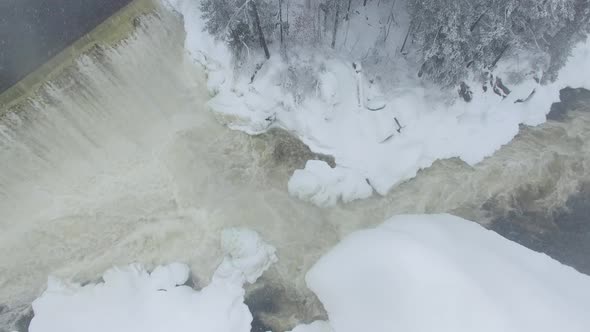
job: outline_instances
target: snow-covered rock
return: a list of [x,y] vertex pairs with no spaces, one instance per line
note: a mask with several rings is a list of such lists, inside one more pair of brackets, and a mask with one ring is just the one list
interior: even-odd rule
[[389,331],[422,332],[442,331],[455,332],[520,332],[524,331],[545,332],[563,331],[574,332],[588,331],[590,324],[590,278],[544,255],[530,250],[506,239],[474,223],[449,215],[419,216],[396,216],[375,229],[363,230],[350,235],[317,262],[306,276],[307,285],[316,293],[328,312],[330,324],[335,332],[356,332],[361,331],[384,332]]
[[214,275],[214,278],[223,278],[236,272],[244,278],[248,283],[253,283],[274,263],[278,260],[275,253],[275,248],[263,241],[257,232],[251,230],[238,228],[233,228],[222,231],[221,246],[225,254],[224,260],[218,268]]
[[34,317],[29,328],[30,332],[151,332],[176,331],[250,332],[252,317],[248,307],[244,303],[244,282],[253,282],[276,260],[275,249],[262,241],[257,233],[242,229],[230,229],[222,233],[222,248],[225,253],[225,257],[213,277],[211,283],[200,291],[182,285],[189,279],[189,270],[186,265],[177,263],[158,267],[150,273],[141,265],[135,264],[120,268],[113,268],[104,273],[102,283],[83,285],[49,277],[47,290],[33,303]]
[[290,194],[302,200],[308,201],[320,206],[330,206],[334,205],[340,200],[346,203],[358,199],[367,198],[372,195],[373,190],[364,177],[358,172],[340,167],[332,168],[324,161],[316,160],[311,160],[306,163],[305,169],[295,171],[288,184],[288,189]]

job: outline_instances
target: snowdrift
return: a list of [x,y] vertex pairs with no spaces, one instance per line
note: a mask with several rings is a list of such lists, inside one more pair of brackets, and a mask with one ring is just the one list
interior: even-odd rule
[[377,228],[357,232],[349,236],[327,254],[307,273],[306,280],[309,287],[316,293],[328,312],[331,326],[335,332],[380,331],[428,332],[436,331],[463,332],[520,332],[524,331],[547,332],[560,331],[577,332],[588,331],[590,323],[590,278],[546,256],[509,241],[477,224],[450,215],[412,216],[396,216]]

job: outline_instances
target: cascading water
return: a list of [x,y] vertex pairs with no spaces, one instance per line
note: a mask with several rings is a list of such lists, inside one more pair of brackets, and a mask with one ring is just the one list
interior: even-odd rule
[[[286,183],[293,169],[304,166],[306,159],[318,157],[280,129],[255,137],[223,128],[205,106],[208,97],[202,71],[184,57],[182,25],[178,17],[161,9],[157,15],[144,16],[133,36],[114,48],[98,48],[81,58],[65,77],[50,83],[20,107],[20,111],[7,114],[0,120],[0,251],[0,305],[0,326],[10,326],[43,289],[48,273],[84,281],[97,279],[101,272],[114,265],[138,262],[150,265],[182,260],[191,266],[196,287],[206,284],[220,257],[218,245],[219,231],[232,225],[253,228],[278,249],[279,261],[251,291],[248,300],[258,322],[280,330],[323,315],[321,307],[305,287],[303,276],[309,267],[344,235],[356,229],[373,226],[395,213],[449,212],[480,221],[490,227],[518,219],[523,234],[539,234],[556,225],[556,217],[572,213],[571,200],[580,195],[590,171],[590,114],[581,109],[573,110],[564,122],[550,122],[537,128],[524,128],[514,141],[474,168],[456,160],[441,161],[392,191],[389,195],[323,210],[288,197]],[[570,263],[587,273],[590,268],[574,258]]]

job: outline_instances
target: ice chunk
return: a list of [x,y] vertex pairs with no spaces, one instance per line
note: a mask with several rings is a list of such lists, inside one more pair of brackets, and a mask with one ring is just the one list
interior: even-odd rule
[[377,228],[357,232],[346,238],[330,252],[319,260],[306,276],[307,284],[318,296],[327,310],[332,328],[337,332],[378,331],[429,332],[436,331],[471,332],[520,332],[524,331],[547,332],[559,331],[578,332],[587,331],[590,324],[590,278],[546,256],[516,244],[474,223],[449,215],[428,216],[397,216]]
[[288,184],[289,193],[294,196],[319,206],[331,206],[336,204],[340,199],[344,202],[349,202],[358,199],[371,197],[373,189],[367,182],[366,178],[356,171],[340,167],[332,168],[324,161],[316,160],[311,160],[307,162],[305,169],[295,171]]
[[221,245],[225,255],[225,257],[222,263],[215,273],[214,278],[222,278],[236,274],[236,273],[243,277],[247,282],[252,283],[256,281],[269,266],[278,260],[275,254],[275,249],[272,245],[267,244],[260,238],[259,234],[251,230],[239,228],[226,229],[222,233]]

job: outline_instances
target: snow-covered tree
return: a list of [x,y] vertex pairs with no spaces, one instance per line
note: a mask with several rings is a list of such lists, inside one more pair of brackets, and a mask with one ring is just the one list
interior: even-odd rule
[[473,57],[474,45],[470,45],[470,22],[474,21],[475,12],[471,3],[453,0],[410,0],[408,6],[412,16],[413,33],[418,50],[418,54],[422,57],[422,66],[418,76],[423,75],[441,84],[449,85],[457,82],[467,74],[467,65]]
[[267,36],[273,33],[276,23],[274,15],[276,5],[274,0],[205,0],[201,2],[201,10],[206,24],[205,26],[208,32],[217,38],[226,41],[233,51],[239,56],[243,53],[244,48],[248,49],[252,47],[258,42],[263,50],[267,58],[271,56],[270,55],[267,44],[268,43]]
[[568,52],[574,44],[560,45],[563,40],[579,34],[588,18],[588,0],[473,0],[469,1],[449,0],[408,0],[408,6],[412,19],[413,37],[423,64],[419,73],[443,85],[455,85],[471,72],[481,72],[491,69],[505,56],[525,52],[534,56],[541,70],[559,69],[558,59]]
[[[381,0],[377,1],[347,0],[202,0],[201,6],[207,29],[211,34],[228,43],[238,59],[244,59],[246,54],[255,49],[262,49],[268,58],[273,43],[281,43],[281,54],[286,55],[289,51],[287,47],[330,47],[338,49],[339,43],[345,40],[350,28],[363,29],[358,21],[350,25],[351,20],[365,12],[362,6],[376,6],[390,11],[387,22],[365,22],[372,27],[384,24],[383,43],[387,40],[395,15],[394,8],[407,8],[411,21],[410,27],[393,27],[403,29],[403,45],[398,45],[403,54],[413,58],[409,63],[418,63],[418,75],[443,86],[456,86],[468,76],[483,77],[502,61],[519,55],[527,61],[522,67],[523,74],[532,71],[543,74],[539,79],[546,81],[552,80],[575,43],[587,35],[590,18],[590,0]],[[361,50],[367,54],[386,56],[374,50],[382,46],[375,44],[373,49]],[[403,1],[404,5],[394,5]]]

